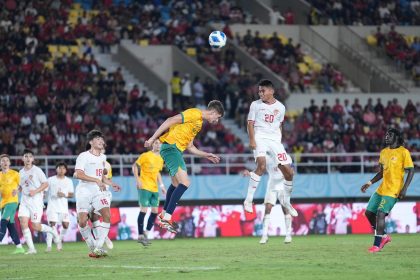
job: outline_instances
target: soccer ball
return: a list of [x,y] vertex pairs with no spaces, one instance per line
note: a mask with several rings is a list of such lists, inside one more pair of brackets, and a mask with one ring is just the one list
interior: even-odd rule
[[209,45],[213,48],[218,49],[224,47],[226,44],[227,38],[225,34],[223,32],[219,31],[213,31],[209,36]]

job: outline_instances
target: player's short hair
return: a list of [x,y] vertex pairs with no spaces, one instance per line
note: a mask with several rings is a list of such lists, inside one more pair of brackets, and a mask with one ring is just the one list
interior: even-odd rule
[[68,167],[66,163],[64,162],[58,162],[56,165],[56,169],[59,167],[63,166],[67,171]]
[[273,89],[273,90],[275,89],[274,85],[271,81],[267,79],[262,79],[264,80],[260,80],[258,84],[258,86],[264,87],[268,87]]
[[7,154],[1,154],[0,157],[0,159],[7,158],[10,160],[10,156]]
[[32,150],[28,149],[24,149],[23,154],[23,155],[28,154],[32,154],[30,155],[34,156],[34,154]]
[[216,111],[219,115],[220,114],[222,118],[224,115],[224,108],[222,103],[218,100],[214,100],[210,101],[207,107],[207,109],[211,111],[212,110]]
[[99,137],[104,138],[103,133],[101,131],[97,130],[91,130],[87,135],[87,140],[88,142],[92,140],[97,137]]
[[389,128],[387,131],[387,133],[391,133],[395,135],[396,139],[396,143],[399,145],[403,145],[404,143],[404,139],[402,133],[398,129],[394,128]]

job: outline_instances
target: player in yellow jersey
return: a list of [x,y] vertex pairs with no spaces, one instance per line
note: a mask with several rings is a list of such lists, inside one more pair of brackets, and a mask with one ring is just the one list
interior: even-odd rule
[[219,120],[224,114],[224,108],[220,101],[214,100],[209,103],[207,108],[203,110],[195,108],[186,110],[181,113],[167,119],[156,131],[150,139],[145,142],[145,147],[151,147],[155,140],[159,139],[162,144],[160,153],[169,171],[171,178],[171,185],[167,191],[163,212],[159,216],[162,226],[175,233],[178,225],[172,221],[172,215],[180,198],[190,185],[190,181],[188,177],[187,170],[182,154],[186,149],[192,154],[197,156],[206,158],[214,163],[218,163],[221,159],[214,154],[201,151],[194,146],[193,141],[198,132],[200,131],[204,120],[212,124],[217,124]]
[[[361,191],[364,192],[373,184],[383,178],[382,182],[370,199],[365,214],[375,232],[374,244],[368,251],[374,253],[379,252],[387,243],[391,242],[391,237],[385,234],[385,217],[389,214],[395,203],[405,197],[408,187],[414,175],[414,165],[409,151],[402,146],[404,141],[402,135],[398,130],[392,128],[387,131],[385,138],[385,145],[388,146],[381,151],[379,160],[380,170],[371,180],[362,186]],[[404,183],[404,174],[408,174]]]
[[[140,209],[137,222],[138,228],[138,242],[145,246],[147,246],[151,244],[147,237],[148,237],[148,233],[152,228],[158,213],[159,199],[159,192],[158,183],[164,195],[166,194],[166,190],[164,186],[160,172],[163,168],[164,161],[160,155],[160,150],[161,144],[159,140],[155,140],[152,147],[152,150],[141,154],[132,166],[133,173],[135,177],[138,191],[138,198]],[[144,231],[145,216],[149,207],[151,207],[151,212],[146,225],[146,231]],[[140,170],[140,176],[138,175]]]
[[14,254],[19,254],[26,253],[20,242],[18,234],[16,230],[14,221],[16,212],[18,205],[18,190],[20,179],[19,173],[17,171],[10,169],[10,156],[4,154],[0,156],[1,169],[0,176],[0,196],[1,200],[0,205],[1,214],[0,233],[0,244],[3,239],[6,233],[7,228],[11,237],[16,247]]

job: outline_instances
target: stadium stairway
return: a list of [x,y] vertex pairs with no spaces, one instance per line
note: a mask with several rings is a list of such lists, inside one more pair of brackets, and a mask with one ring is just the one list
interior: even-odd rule
[[94,55],[100,66],[106,68],[108,72],[115,72],[119,67],[126,82],[125,89],[129,93],[133,87],[133,86],[137,84],[139,88],[143,91],[145,90],[153,105],[154,101],[159,99],[154,92],[147,87],[143,82],[138,79],[126,68],[121,64],[113,59],[113,55],[117,53],[118,46],[113,46],[110,53],[101,53],[99,47],[94,47],[92,50]]
[[248,147],[249,141],[248,135],[246,131],[242,128],[239,128],[239,127],[236,122],[232,119],[228,119],[226,118],[222,120],[222,124],[228,129],[235,135],[240,139],[241,139],[245,146]]

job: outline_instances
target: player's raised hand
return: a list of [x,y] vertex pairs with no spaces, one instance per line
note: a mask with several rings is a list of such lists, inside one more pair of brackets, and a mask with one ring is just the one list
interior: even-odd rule
[[154,141],[155,140],[151,138],[147,140],[146,140],[144,144],[144,148],[145,147],[147,148],[152,147]]
[[218,157],[218,156],[211,153],[208,153],[206,156],[206,158],[212,162],[212,163],[216,163],[215,164],[220,162],[220,157]]

